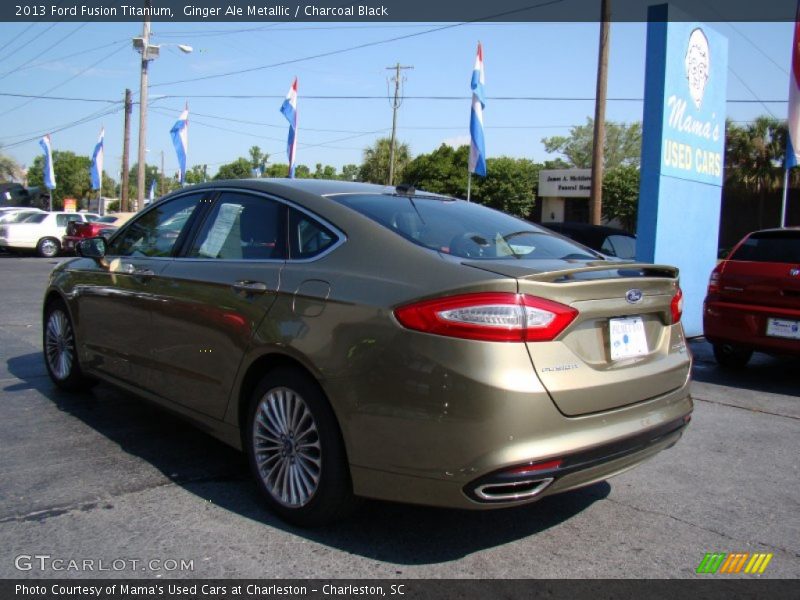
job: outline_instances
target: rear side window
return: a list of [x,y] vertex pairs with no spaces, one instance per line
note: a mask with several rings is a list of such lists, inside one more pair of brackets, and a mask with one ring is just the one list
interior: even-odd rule
[[635,242],[635,238],[622,235],[610,235],[604,240],[601,251],[609,255],[625,259],[631,259],[635,258],[636,251]]
[[42,223],[47,217],[49,213],[40,213],[36,214],[30,215],[22,220],[22,222],[29,223]]
[[66,227],[69,222],[74,221],[83,221],[82,216],[78,214],[56,214],[56,223],[58,227]]
[[737,249],[730,259],[741,261],[787,263],[800,263],[800,232],[794,231],[772,231],[753,234]]
[[283,205],[263,197],[250,194],[233,192],[224,192],[217,201],[210,215],[208,216],[189,256],[195,258],[207,258],[237,260],[284,259],[286,254],[284,229],[285,219],[285,209]]
[[390,195],[354,194],[331,197],[337,201],[381,224],[388,229],[416,244],[447,254],[462,258],[479,259],[596,259],[600,256],[579,245],[551,234],[546,230],[528,222],[478,204],[458,200],[419,196],[413,198]]
[[332,246],[338,241],[339,237],[327,227],[303,212],[291,208],[289,217],[290,237],[290,255],[292,259],[308,259],[319,255]]

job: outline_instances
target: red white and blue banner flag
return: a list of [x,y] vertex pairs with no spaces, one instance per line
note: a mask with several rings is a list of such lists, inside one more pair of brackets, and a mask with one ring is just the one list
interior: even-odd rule
[[179,168],[178,175],[179,182],[183,184],[185,182],[188,148],[188,102],[178,119],[170,130],[173,144],[177,155]]
[[39,143],[43,150],[44,158],[43,175],[44,185],[51,190],[56,188],[56,182],[53,165],[50,134],[47,134],[40,139]]
[[792,58],[792,69],[790,74],[789,95],[788,132],[785,164],[786,168],[796,167],[800,162],[800,3],[799,1],[796,15],[793,39]]
[[95,190],[101,190],[102,184],[102,178],[104,158],[104,129],[102,126],[100,132],[97,144],[95,145],[91,160],[90,173],[92,189]]
[[472,97],[472,103],[470,123],[470,133],[471,139],[469,159],[469,172],[486,177],[486,164],[483,119],[483,110],[485,106],[484,83],[484,67],[482,47],[479,41],[476,59],[471,81]]
[[296,76],[294,81],[283,103],[280,108],[280,112],[284,115],[290,125],[287,143],[287,153],[289,164],[289,178],[294,178],[295,174],[296,160],[297,130],[298,113],[297,108],[298,86],[298,80]]

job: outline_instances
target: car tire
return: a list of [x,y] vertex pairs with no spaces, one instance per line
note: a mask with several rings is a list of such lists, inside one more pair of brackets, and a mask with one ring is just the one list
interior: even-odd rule
[[286,522],[303,527],[320,526],[338,521],[350,514],[356,505],[344,445],[338,423],[332,409],[319,385],[307,375],[297,369],[279,368],[266,375],[255,389],[251,397],[245,434],[245,446],[252,473],[263,496],[272,510]]
[[36,249],[38,256],[46,258],[54,258],[61,252],[61,243],[55,238],[47,237],[39,240]]
[[67,309],[63,302],[56,300],[48,303],[45,310],[43,328],[43,343],[44,359],[48,374],[55,385],[66,391],[81,391],[91,388],[97,381],[84,375],[78,359],[77,344],[73,326]]
[[721,343],[713,345],[713,350],[716,361],[721,366],[727,369],[740,369],[746,366],[754,352],[750,349]]

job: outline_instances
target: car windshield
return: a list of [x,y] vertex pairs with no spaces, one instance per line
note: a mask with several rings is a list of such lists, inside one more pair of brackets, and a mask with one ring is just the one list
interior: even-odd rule
[[484,259],[596,259],[601,257],[582,246],[552,235],[538,226],[479,204],[439,197],[365,194],[332,196],[334,200],[366,216],[414,243],[443,253],[463,258]]
[[40,223],[44,221],[48,214],[49,213],[36,213],[30,215],[21,221],[25,223]]
[[104,216],[99,219],[99,222],[104,223],[114,223],[118,217],[114,216]]
[[734,260],[743,261],[789,263],[800,263],[800,231],[787,230],[783,231],[770,231],[752,234],[736,251],[730,258]]

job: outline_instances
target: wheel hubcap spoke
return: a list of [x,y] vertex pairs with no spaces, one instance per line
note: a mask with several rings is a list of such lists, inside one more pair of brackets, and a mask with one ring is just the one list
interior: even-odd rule
[[45,353],[48,364],[54,376],[59,380],[63,380],[69,377],[73,368],[75,352],[74,338],[69,320],[61,310],[55,309],[49,316],[45,331]]
[[285,506],[295,508],[306,505],[318,490],[322,466],[322,454],[317,425],[302,396],[289,388],[279,387],[268,391],[259,403],[253,423],[253,448],[257,469],[267,489],[274,499]]

